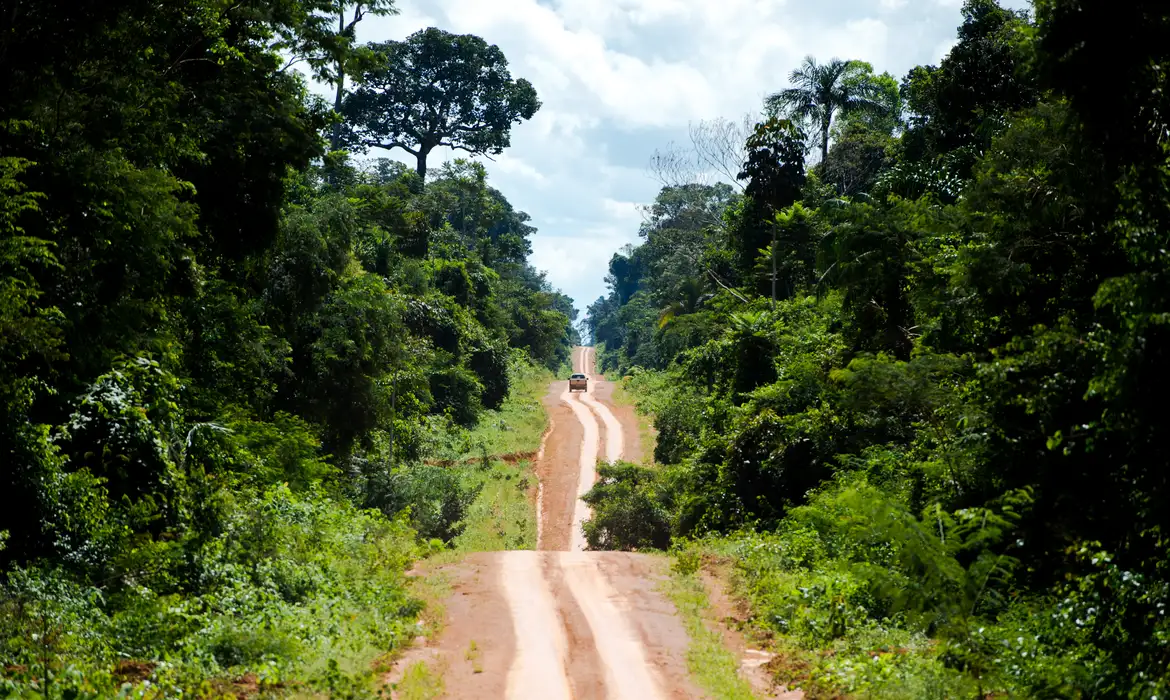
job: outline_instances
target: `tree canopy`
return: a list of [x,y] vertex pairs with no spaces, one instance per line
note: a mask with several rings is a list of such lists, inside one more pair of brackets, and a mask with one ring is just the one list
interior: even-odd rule
[[425,179],[428,153],[438,146],[480,155],[498,154],[510,144],[511,126],[531,118],[541,106],[535,90],[526,79],[512,79],[501,49],[474,35],[457,35],[435,28],[420,31],[400,42],[393,41],[368,45],[373,59],[357,78],[357,89],[345,99],[342,110],[350,127],[350,142],[360,148],[400,149],[416,157],[418,175]]
[[[1166,459],[1159,398],[1166,389],[1167,226],[1166,53],[1170,16],[1165,5],[1049,0],[1037,3],[1035,19],[987,0],[966,0],[954,47],[937,66],[916,66],[899,82],[858,61],[806,62],[791,76],[795,86],[768,100],[818,129],[823,158],[807,170],[760,129],[745,143],[744,192],[683,237],[653,221],[646,242],[613,256],[607,294],[589,306],[585,321],[605,369],[621,375],[658,430],[655,470],[616,469],[588,496],[595,509],[591,540],[617,547],[676,546],[730,554],[763,633],[779,636],[793,655],[781,678],[824,695],[925,696],[1161,697],[1170,687],[1163,642],[1170,630],[1160,610],[1170,604]],[[941,653],[907,647],[889,667],[865,650],[911,637],[926,635]],[[663,189],[653,210],[666,210],[699,184]],[[848,108],[863,95],[884,109]]]

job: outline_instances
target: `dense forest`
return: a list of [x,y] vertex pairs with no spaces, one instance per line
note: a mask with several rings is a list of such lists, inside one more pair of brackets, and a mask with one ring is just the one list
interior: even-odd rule
[[1170,511],[1165,409],[1170,355],[1170,97],[1170,7],[1153,0],[1036,0],[1032,13],[1011,11],[990,0],[966,0],[955,45],[937,65],[918,66],[899,79],[858,60],[807,58],[761,107],[765,118],[745,135],[739,156],[723,158],[711,124],[694,131],[700,174],[734,161],[725,181],[684,177],[686,154],[660,154],[655,163],[666,185],[645,215],[640,244],[615,254],[609,266],[609,294],[590,305],[585,323],[606,370],[621,375],[659,431],[653,468],[613,464],[588,498],[597,511],[588,533],[594,545],[618,548],[677,547],[682,564],[707,555],[730,556],[757,626],[791,647],[773,672],[813,697],[838,697],[841,692],[874,697],[1164,697],[1170,690]]
[[[508,147],[510,129],[540,108],[533,86],[510,76],[503,53],[480,38],[428,29],[402,41],[359,46],[353,36],[362,18],[396,11],[389,0],[176,0],[11,0],[0,4],[0,675],[0,697],[114,697],[203,697],[308,684],[339,697],[364,697],[358,671],[336,663],[354,649],[391,651],[416,635],[419,603],[404,592],[403,572],[422,547],[441,547],[454,536],[470,496],[452,473],[433,466],[433,456],[508,398],[511,378],[537,367],[560,368],[576,340],[573,304],[528,263],[533,228],[473,162],[458,160],[427,169],[425,155],[439,145],[487,155]],[[429,83],[425,95],[384,77],[411,60]],[[361,156],[372,146],[398,147],[418,158],[418,168]],[[311,94],[306,73],[336,90],[333,105]]]

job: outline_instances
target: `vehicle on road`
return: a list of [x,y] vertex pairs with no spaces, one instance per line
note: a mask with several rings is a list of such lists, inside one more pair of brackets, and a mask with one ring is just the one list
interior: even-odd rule
[[569,379],[569,391],[571,392],[575,390],[587,391],[587,384],[588,380],[585,374],[579,373],[573,373]]

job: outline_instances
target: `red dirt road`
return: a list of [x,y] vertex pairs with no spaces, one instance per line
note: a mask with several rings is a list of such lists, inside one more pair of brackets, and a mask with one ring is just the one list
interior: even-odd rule
[[539,551],[511,551],[474,554],[447,570],[454,593],[446,604],[446,624],[439,638],[409,653],[405,661],[426,660],[443,675],[445,698],[539,700],[669,700],[703,697],[689,680],[686,667],[687,634],[674,609],[656,588],[665,574],[666,559],[649,555],[587,551],[580,523],[590,515],[580,496],[594,484],[598,459],[638,458],[641,448],[632,411],[611,404],[612,386],[593,371],[593,348],[576,348],[573,353],[574,369],[590,376],[588,391],[569,393],[566,380],[553,383],[545,400],[551,423],[535,468],[541,483]]

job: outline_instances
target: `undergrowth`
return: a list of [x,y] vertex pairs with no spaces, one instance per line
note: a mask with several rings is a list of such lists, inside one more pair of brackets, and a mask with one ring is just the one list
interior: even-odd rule
[[[719,453],[685,443],[710,407],[708,399],[677,390],[670,374],[637,370],[627,386],[643,410],[653,414],[663,432],[656,449],[668,462],[652,470],[622,463],[602,467],[598,484],[588,496],[594,512],[588,527],[594,549],[673,549],[679,567],[694,569],[705,556],[731,562],[731,590],[749,609],[748,632],[776,654],[768,669],[779,684],[801,689],[808,698],[864,697],[880,698],[1089,697],[1118,672],[1097,650],[1106,609],[1125,616],[1158,609],[1166,588],[1113,564],[1111,555],[1088,543],[1068,555],[1092,575],[1040,590],[1028,588],[1029,564],[1020,552],[1025,543],[1020,523],[1032,510],[1035,494],[1028,488],[1011,490],[981,506],[949,508],[916,495],[911,478],[900,478],[885,452],[869,451],[862,458],[846,460],[836,474],[788,505],[779,517],[729,527],[719,519],[738,503],[708,482],[726,477],[701,461]],[[1131,697],[1152,697],[1158,682],[1150,679],[1147,693]],[[701,520],[693,515],[699,508],[709,511]]]
[[723,645],[722,634],[707,621],[709,605],[705,588],[694,566],[688,566],[686,556],[676,559],[671,578],[665,584],[666,591],[676,608],[683,622],[689,637],[687,656],[688,669],[698,684],[706,691],[713,700],[754,700],[754,695],[748,682],[738,674],[738,658]]
[[[515,457],[537,451],[546,420],[540,401],[551,375],[519,361],[510,369],[514,393],[497,411],[486,411],[476,431],[459,430],[449,422],[437,423],[423,460],[394,466],[377,440],[358,461],[353,488],[343,490],[314,481],[259,487],[243,475],[219,488],[205,480],[200,510],[184,517],[207,522],[176,537],[139,538],[136,545],[105,565],[114,577],[80,576],[65,563],[57,567],[14,568],[0,587],[0,697],[53,698],[266,696],[361,698],[379,696],[384,669],[418,634],[433,635],[442,627],[443,572],[408,578],[405,573],[418,558],[452,559],[465,552],[535,547],[536,530],[530,460]],[[244,445],[268,465],[278,453],[297,474],[296,460],[315,467],[285,445],[299,437],[295,425],[284,435],[259,443],[241,426],[226,438]],[[432,669],[411,669],[399,690],[406,697],[434,697],[442,688],[441,673]]]
[[202,544],[188,560],[167,560],[166,543],[146,543],[137,553],[145,566],[119,586],[80,585],[62,569],[14,569],[0,591],[0,652],[5,673],[0,682],[0,696],[99,698],[122,692],[138,698],[205,697],[298,689],[325,692],[335,697],[374,697],[376,683],[369,665],[379,655],[402,646],[416,634],[420,604],[405,592],[403,572],[419,551],[405,517],[391,519],[375,511],[361,510],[317,492],[295,494],[283,485],[261,492],[240,494],[226,504],[222,531]]

